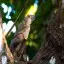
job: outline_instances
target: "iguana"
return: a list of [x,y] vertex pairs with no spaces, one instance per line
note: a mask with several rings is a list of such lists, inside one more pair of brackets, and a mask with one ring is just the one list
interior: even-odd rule
[[[30,28],[31,24],[35,17],[33,15],[29,15],[25,17],[23,21],[23,22],[20,23],[18,27],[18,29],[15,34],[13,39],[12,39],[10,47],[13,54],[15,52],[16,53],[17,51],[19,56],[21,54],[22,56],[22,54],[25,49],[25,43],[28,37],[30,30]],[[20,53],[20,54],[19,55],[19,53]]]

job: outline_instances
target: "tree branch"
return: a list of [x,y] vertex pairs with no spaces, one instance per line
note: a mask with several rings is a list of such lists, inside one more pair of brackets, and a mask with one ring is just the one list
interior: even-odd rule
[[[11,53],[6,40],[5,37],[3,30],[2,23],[2,17],[0,12],[0,54],[2,54],[3,50],[3,48],[4,50],[5,48],[4,53],[6,53],[8,58],[9,58],[9,59],[12,64],[14,61],[14,59],[12,53]],[[1,56],[1,58],[2,58],[2,57]]]

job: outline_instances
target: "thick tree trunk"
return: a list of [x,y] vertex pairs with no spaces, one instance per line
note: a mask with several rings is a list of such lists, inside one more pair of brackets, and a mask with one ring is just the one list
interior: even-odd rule
[[51,22],[50,22],[47,27],[47,31],[45,43],[46,43],[44,47],[42,45],[41,47],[36,55],[33,59],[33,63],[31,64],[50,64],[50,61],[51,57],[55,58],[55,64],[64,64],[64,18],[63,13],[64,15],[63,10],[64,12],[63,8],[59,8],[54,18],[53,17],[53,21],[51,18]]

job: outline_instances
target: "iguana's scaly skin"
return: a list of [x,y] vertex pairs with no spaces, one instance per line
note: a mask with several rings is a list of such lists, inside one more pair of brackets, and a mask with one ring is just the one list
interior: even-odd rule
[[[17,52],[20,53],[20,54],[17,54],[20,55],[22,53],[23,53],[23,51],[25,47],[25,43],[28,37],[30,31],[30,27],[33,20],[34,20],[34,16],[33,15],[29,15],[25,17],[22,23],[19,24],[17,31],[14,36],[14,39],[12,39],[10,48],[11,48],[12,53],[16,52],[15,53]],[[21,49],[20,50],[20,48],[21,48]]]

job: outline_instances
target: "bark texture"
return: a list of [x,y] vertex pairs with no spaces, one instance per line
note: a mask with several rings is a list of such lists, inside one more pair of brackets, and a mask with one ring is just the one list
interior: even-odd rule
[[[38,52],[33,59],[33,63],[31,64],[49,64],[49,62],[52,56],[56,59],[56,60],[55,64],[64,64],[64,14],[63,16],[64,12],[63,13],[64,9],[61,7],[62,8],[59,7],[55,15],[53,16],[56,16],[51,19],[50,18],[50,22],[47,27],[47,32],[45,42],[45,46],[43,47],[42,45]],[[53,20],[52,21],[52,19],[53,19]]]

